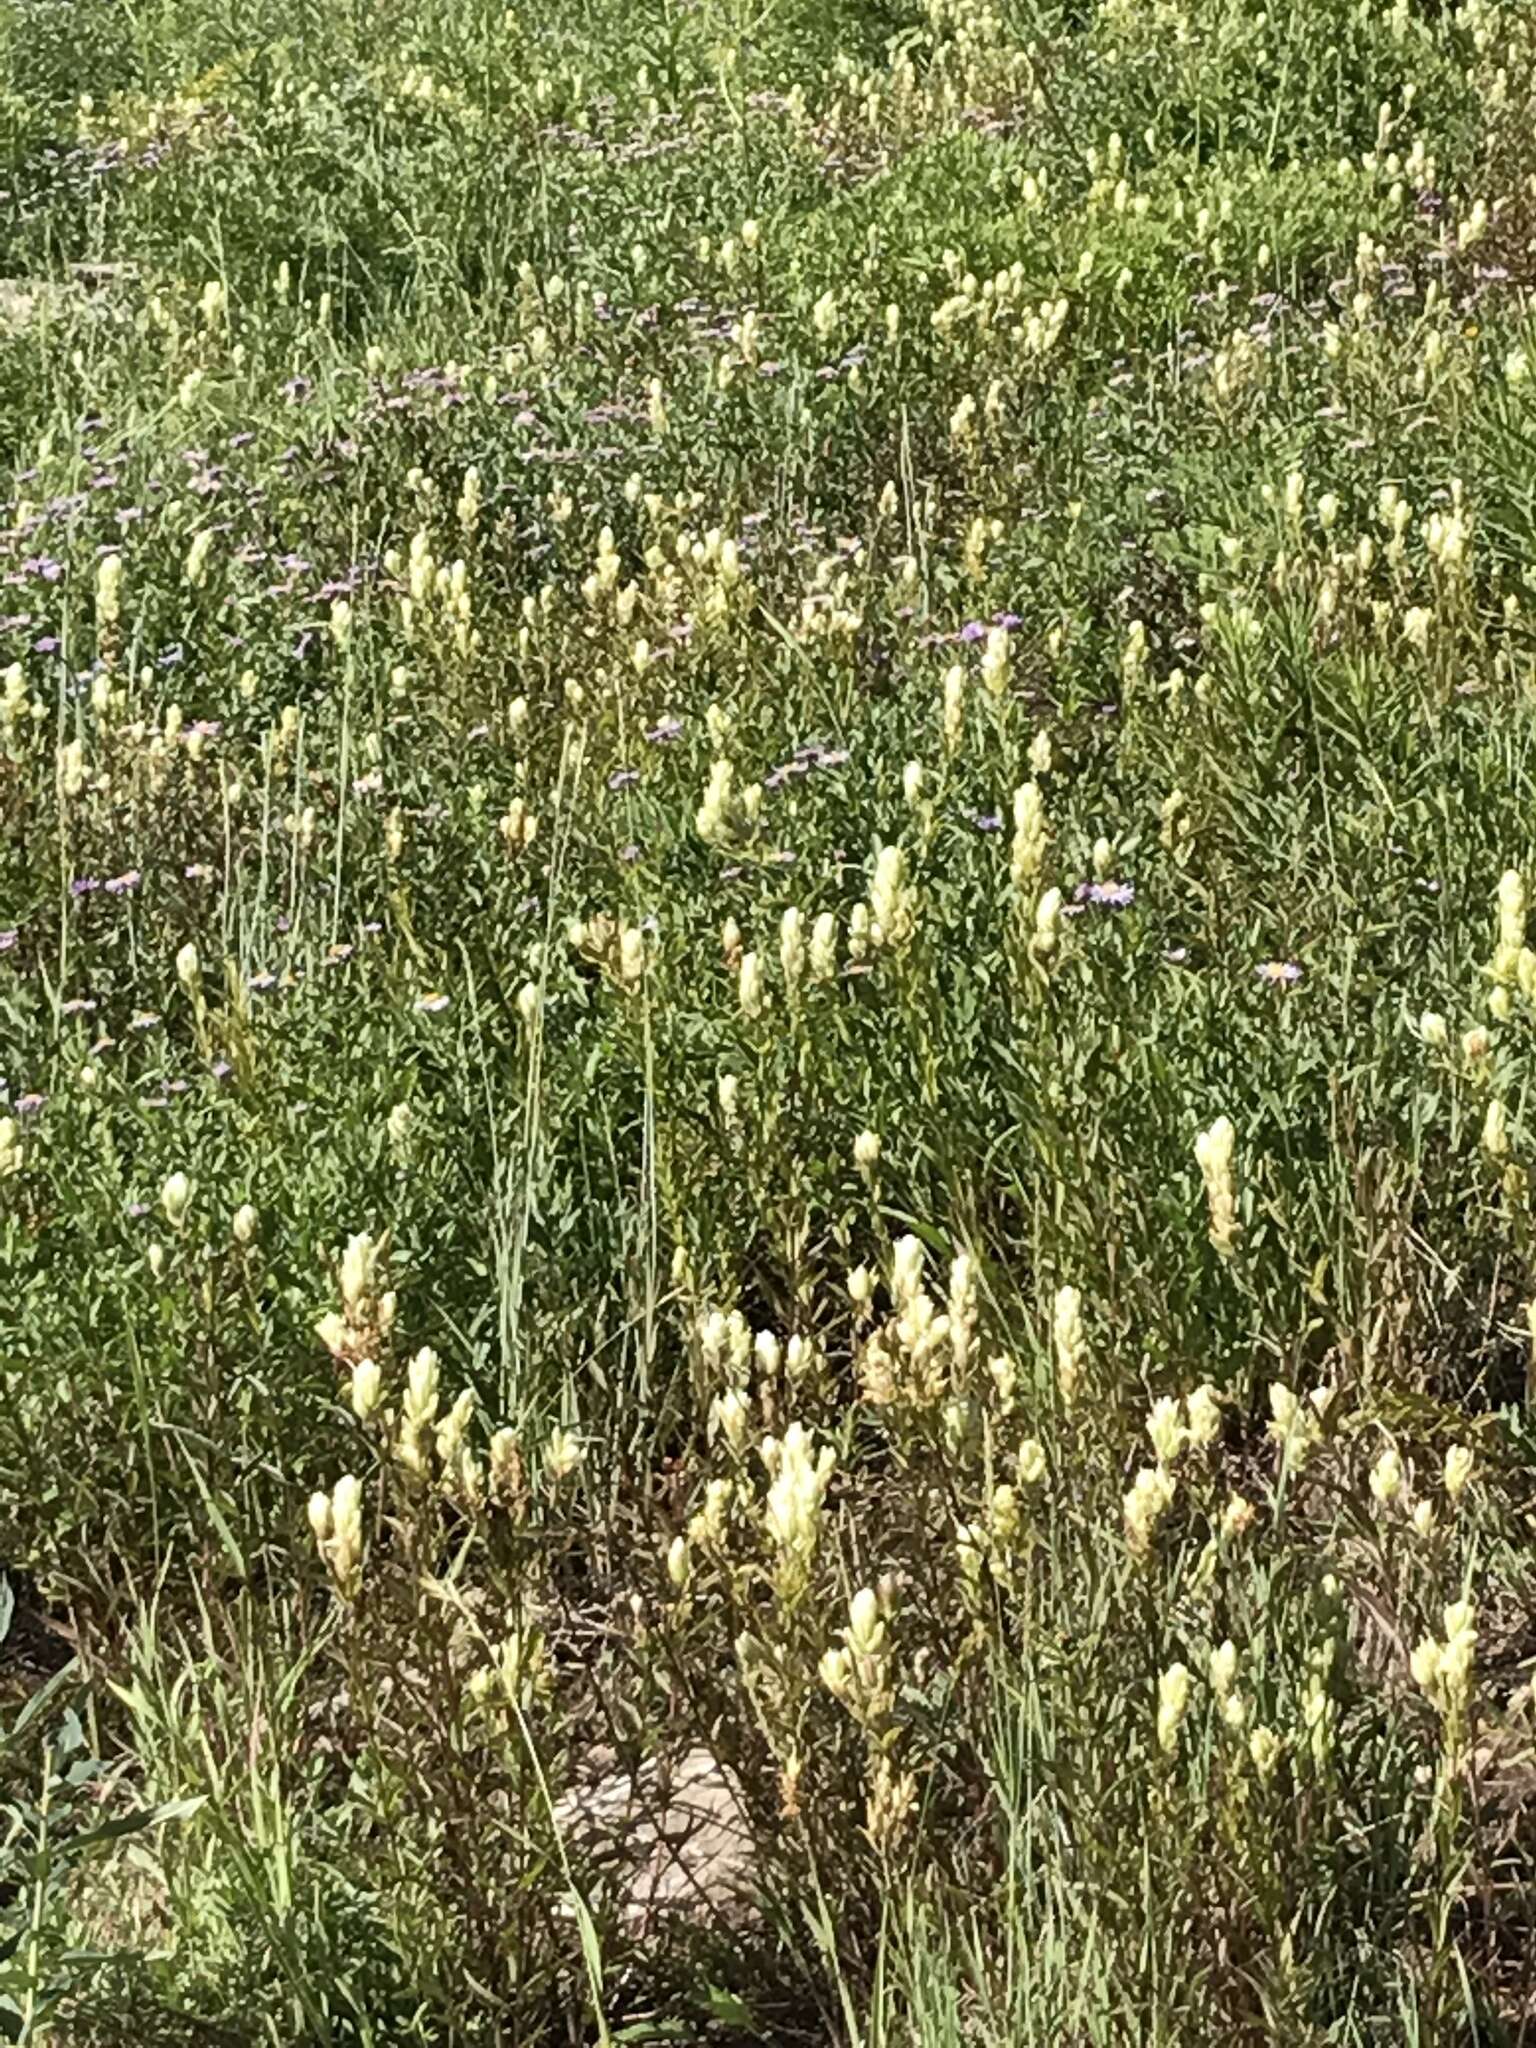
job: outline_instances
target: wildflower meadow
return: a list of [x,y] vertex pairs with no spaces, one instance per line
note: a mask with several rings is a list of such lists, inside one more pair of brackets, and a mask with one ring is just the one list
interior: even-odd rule
[[772,2043],[787,2048],[1519,2048],[1536,2030],[1536,13],[1511,0],[599,0],[0,0],[0,2039],[94,2048],[463,2048]]

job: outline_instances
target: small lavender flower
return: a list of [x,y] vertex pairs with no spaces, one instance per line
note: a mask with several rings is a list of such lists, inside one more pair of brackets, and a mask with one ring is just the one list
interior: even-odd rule
[[608,777],[608,787],[611,791],[618,792],[634,786],[640,779],[639,770],[630,766],[614,770]]
[[138,889],[142,880],[141,872],[136,869],[131,869],[118,876],[107,879],[102,885],[106,893],[114,897],[120,897],[131,893]]
[[670,744],[679,738],[683,731],[683,723],[681,719],[669,714],[659,719],[655,725],[648,729],[645,736],[650,743],[659,745]]
[[1257,977],[1269,985],[1277,987],[1293,987],[1302,977],[1303,970],[1297,962],[1271,960],[1260,964],[1255,969]]
[[1086,899],[1091,904],[1116,910],[1129,907],[1135,901],[1136,893],[1134,883],[1107,880],[1088,885]]

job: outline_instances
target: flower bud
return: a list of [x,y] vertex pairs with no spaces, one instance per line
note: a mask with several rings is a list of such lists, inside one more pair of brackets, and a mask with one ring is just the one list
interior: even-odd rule
[[180,1228],[191,1200],[191,1185],[186,1174],[178,1171],[171,1174],[166,1180],[161,1191],[161,1206],[172,1228]]
[[234,1241],[244,1247],[253,1241],[259,1226],[258,1211],[247,1202],[237,1209],[232,1219],[231,1230]]

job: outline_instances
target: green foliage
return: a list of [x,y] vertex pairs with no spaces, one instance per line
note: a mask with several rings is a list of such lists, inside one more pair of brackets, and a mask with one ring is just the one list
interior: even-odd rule
[[372,2044],[617,2041],[1512,2043],[1529,2030],[1536,1745],[1531,1688],[1532,1137],[1536,449],[1536,37],[1515,5],[1037,5],[415,0],[397,11],[259,0],[0,1],[0,922],[0,1559],[79,1650],[5,1732],[0,2029],[21,2040]]

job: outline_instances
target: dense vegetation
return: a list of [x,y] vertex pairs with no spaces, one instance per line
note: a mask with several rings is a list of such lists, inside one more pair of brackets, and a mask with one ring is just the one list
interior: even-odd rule
[[0,1372],[0,2036],[90,2045],[732,2041],[897,2046],[1536,2041],[1536,1410],[1536,953],[1526,943],[1536,836],[1536,16],[1516,2],[1109,0],[403,0],[0,0]]

